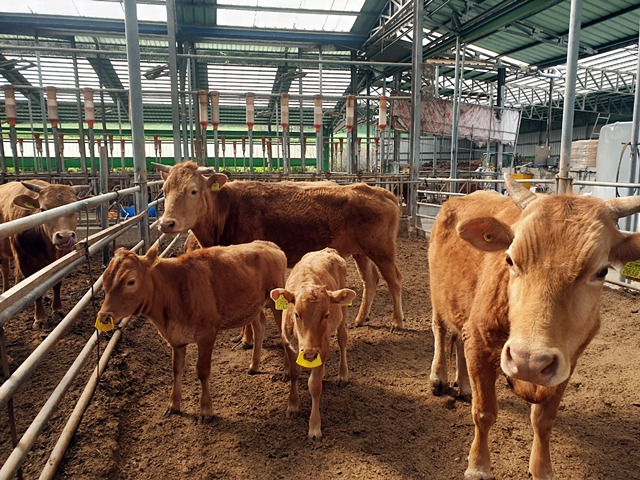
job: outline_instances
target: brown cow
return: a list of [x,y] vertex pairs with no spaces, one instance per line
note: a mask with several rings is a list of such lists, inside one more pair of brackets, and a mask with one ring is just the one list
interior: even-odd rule
[[308,434],[309,439],[320,439],[322,435],[319,404],[325,365],[329,350],[331,336],[336,333],[340,350],[340,358],[338,380],[339,386],[348,383],[347,348],[347,306],[355,297],[356,293],[346,287],[347,264],[335,249],[326,248],[321,251],[307,253],[293,268],[287,280],[285,288],[277,288],[271,291],[271,298],[275,301],[282,297],[289,303],[283,314],[282,338],[287,346],[289,361],[290,391],[287,412],[287,416],[297,416],[300,410],[297,381],[300,375],[299,363],[312,369],[308,382],[312,403]]
[[475,479],[492,479],[488,434],[497,417],[498,407],[495,385],[500,366],[513,393],[532,403],[531,418],[534,434],[529,469],[534,479],[551,479],[553,475],[549,447],[551,431],[562,396],[579,357],[599,328],[599,309],[604,280],[610,266],[640,258],[640,233],[625,237],[616,227],[617,219],[640,211],[640,197],[619,198],[605,201],[594,198],[569,195],[547,196],[529,192],[505,174],[505,183],[511,198],[480,190],[463,198],[452,198],[444,204],[432,229],[429,253],[435,353],[431,376],[434,392],[439,392],[447,381],[444,348],[445,325],[451,326],[462,336],[472,392],[472,413],[475,426],[475,437],[470,450],[465,477]]
[[269,304],[278,319],[282,316],[268,296],[271,290],[284,283],[286,275],[286,258],[283,252],[272,242],[256,241],[248,244],[200,249],[169,259],[159,259],[157,246],[149,250],[144,257],[120,248],[104,273],[103,289],[106,297],[97,318],[103,323],[118,322],[130,315],[147,315],[173,350],[173,384],[166,413],[180,412],[182,380],[187,345],[196,343],[198,347],[197,374],[202,386],[201,403],[201,416],[204,421],[213,415],[209,384],[212,350],[219,329],[230,329],[252,324],[256,338],[249,373],[258,372],[266,319],[263,310],[265,303]]
[[[24,277],[28,277],[64,255],[74,248],[76,241],[77,213],[73,213],[1,240],[0,253],[2,265],[3,292],[9,288],[9,264],[12,253],[17,268]],[[28,182],[10,182],[0,186],[0,222],[3,223],[22,218],[32,214],[68,204],[79,200],[77,192],[87,190],[87,186],[71,186],[52,184],[39,180],[32,180]],[[47,318],[41,297],[35,301],[35,319],[32,327],[36,328],[47,322]],[[60,313],[62,309],[60,294],[61,282],[53,287],[54,297],[52,307],[53,313]]]
[[387,190],[362,183],[340,186],[332,182],[274,182],[241,181],[227,182],[227,176],[191,162],[184,162],[172,167],[154,163],[164,179],[165,211],[159,223],[160,230],[165,233],[176,233],[191,230],[203,246],[238,244],[258,239],[273,241],[284,250],[291,268],[305,253],[328,247],[335,248],[343,256],[353,255],[363,280],[363,299],[355,324],[360,327],[367,320],[379,277],[375,264],[387,283],[394,306],[393,328],[402,328],[401,275],[395,263],[396,245],[400,214],[397,198]]

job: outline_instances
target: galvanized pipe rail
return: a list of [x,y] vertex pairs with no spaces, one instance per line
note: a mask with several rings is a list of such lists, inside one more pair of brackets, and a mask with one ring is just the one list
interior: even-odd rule
[[[69,388],[80,372],[102,335],[91,336],[80,353],[26,431],[0,470],[0,480],[12,478],[21,466],[50,417],[55,411]],[[51,333],[18,368],[14,374],[0,387],[0,407],[7,403],[21,384],[25,381],[86,307],[93,298],[94,292],[102,287],[103,276],[101,275],[78,303]],[[103,371],[128,319],[125,319],[114,335],[87,384],[47,462],[39,478],[51,478],[60,462],[93,392],[97,384],[99,374]],[[90,254],[96,253],[117,234],[123,233],[125,229],[119,229],[90,247]],[[145,211],[130,219],[131,226],[144,218]],[[176,236],[162,254],[163,257],[171,248],[180,236]],[[143,246],[144,241],[140,241],[132,250],[137,251]]]

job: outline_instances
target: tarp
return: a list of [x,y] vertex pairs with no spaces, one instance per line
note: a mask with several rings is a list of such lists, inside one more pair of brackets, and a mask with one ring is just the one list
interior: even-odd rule
[[[519,110],[501,108],[501,109],[478,105],[460,103],[460,117],[458,127],[458,137],[471,140],[480,144],[490,141],[494,141],[513,146],[515,142],[520,120],[520,114]],[[452,132],[453,104],[450,100],[434,99],[422,100],[421,123],[421,133],[425,135],[431,135],[451,138]],[[409,132],[411,128],[411,106],[410,99],[397,101],[395,96],[391,104],[392,128],[400,131]]]

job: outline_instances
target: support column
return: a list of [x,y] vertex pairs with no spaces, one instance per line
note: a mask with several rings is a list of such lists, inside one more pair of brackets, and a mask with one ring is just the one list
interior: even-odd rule
[[168,49],[169,57],[168,63],[170,76],[172,124],[173,132],[174,158],[174,163],[178,163],[183,160],[180,142],[180,117],[179,106],[178,83],[177,49],[176,46],[176,29],[175,6],[175,0],[166,0],[167,16]]
[[[451,144],[450,167],[450,177],[453,179],[457,178],[457,165],[458,143],[459,104],[458,106],[460,75],[460,37],[456,36],[456,43],[455,73],[454,80],[454,91],[452,107],[452,133]],[[450,191],[455,192],[456,190],[456,184],[451,182]]]
[[559,171],[556,177],[556,186],[558,194],[562,194],[571,189],[571,179],[569,175],[572,135],[574,119],[575,100],[576,96],[575,91],[575,85],[576,81],[581,21],[582,0],[572,0],[571,4],[569,34],[567,56],[567,66],[561,139]]
[[420,156],[421,118],[421,97],[422,75],[422,55],[424,1],[414,1],[413,16],[414,32],[412,46],[412,115],[411,142],[411,151],[409,157],[409,178],[410,182],[408,190],[408,199],[405,199],[408,206],[408,213],[412,219],[411,221],[414,226],[417,212],[417,206],[416,183],[418,176],[418,172]]
[[[142,92],[140,70],[140,45],[136,5],[136,0],[124,0],[125,18],[125,32],[127,51],[127,56],[130,90],[131,130],[132,135],[134,170],[134,183],[140,186],[140,191],[136,195],[135,203],[137,212],[148,210],[147,189],[147,176],[145,152],[144,127]],[[147,218],[139,224],[140,237],[144,242],[145,251],[150,245],[150,238]]]

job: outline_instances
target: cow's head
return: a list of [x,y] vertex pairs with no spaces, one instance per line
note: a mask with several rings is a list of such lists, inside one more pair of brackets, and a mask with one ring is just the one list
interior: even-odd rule
[[[17,195],[12,202],[17,206],[30,212],[45,211],[71,203],[79,200],[78,193],[87,190],[88,186],[70,186],[55,184],[44,185],[33,183],[21,182],[21,184],[36,195],[29,195],[25,194]],[[58,218],[43,224],[44,233],[57,250],[67,251],[73,248],[76,243],[77,213],[74,213]]]
[[185,232],[198,224],[200,220],[200,216],[206,212],[208,206],[212,200],[211,195],[216,193],[224,185],[228,179],[226,175],[214,172],[211,168],[199,167],[193,162],[189,161],[172,166],[153,163],[154,167],[160,171],[162,177],[165,181],[163,189],[165,199],[164,206],[164,213],[159,222],[159,229],[164,233],[178,233]]
[[458,225],[458,234],[477,248],[487,251],[503,252],[505,267],[508,271],[508,288],[510,333],[501,353],[501,368],[508,377],[546,387],[556,386],[568,379],[577,359],[599,328],[599,311],[601,294],[605,278],[610,267],[640,258],[640,234],[625,236],[617,230],[616,220],[640,211],[640,197],[617,198],[605,201],[596,198],[568,195],[549,196],[533,194],[505,174],[505,183],[512,200],[523,210],[520,219],[511,226],[491,217],[477,218],[465,221]]
[[149,286],[148,277],[149,270],[155,266],[159,260],[158,253],[158,245],[149,249],[146,255],[141,256],[123,248],[118,248],[103,275],[103,290],[105,294],[105,298],[98,315],[98,320],[105,324],[109,324],[111,318],[116,325],[125,317],[141,314],[153,299],[147,291]]
[[275,302],[281,295],[289,302],[285,313],[293,322],[295,334],[298,340],[299,350],[303,353],[305,360],[312,362],[319,353],[323,344],[327,343],[330,334],[328,322],[329,316],[339,314],[335,307],[341,307],[350,304],[356,295],[355,291],[346,288],[333,291],[327,290],[325,286],[311,285],[305,285],[295,292],[282,288],[273,289],[269,294]]

